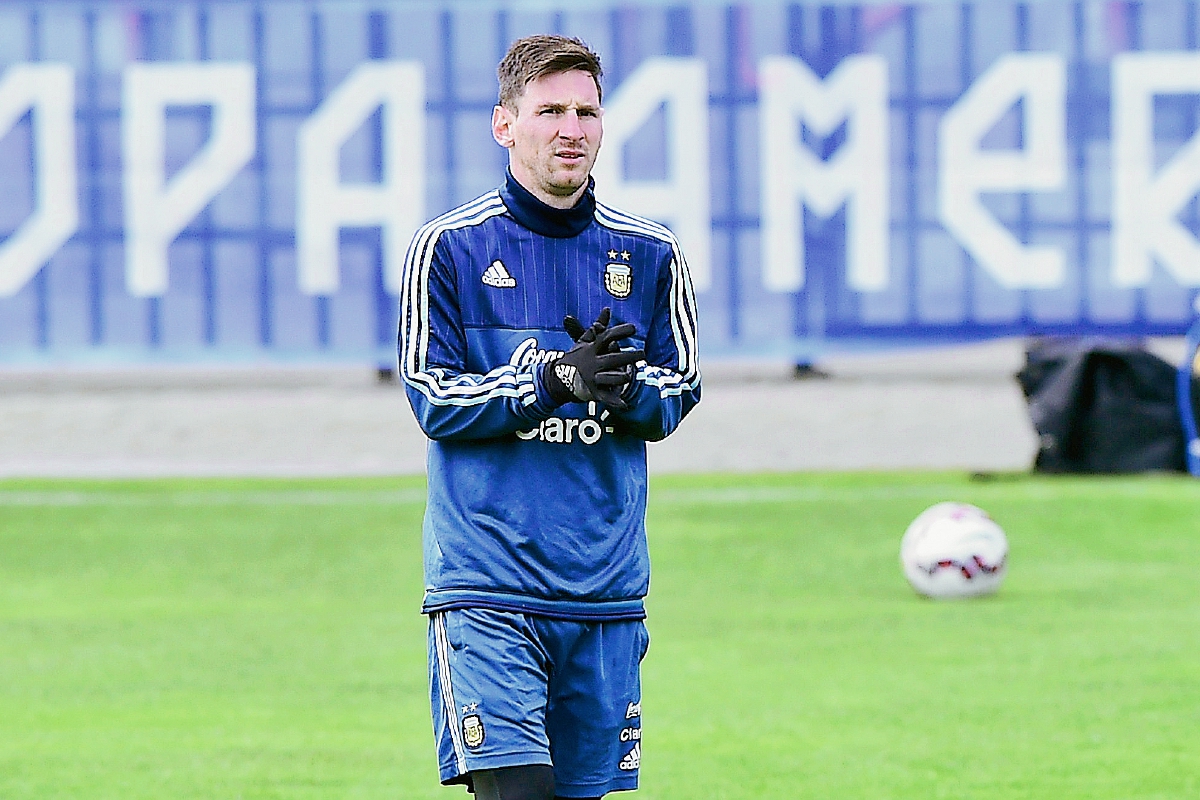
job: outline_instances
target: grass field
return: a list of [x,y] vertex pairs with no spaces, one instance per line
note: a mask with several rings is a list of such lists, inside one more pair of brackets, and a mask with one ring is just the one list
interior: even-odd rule
[[[652,485],[650,524],[654,574],[649,623],[653,642],[644,667],[643,798],[921,798],[1186,798],[1200,795],[1200,482],[1172,477],[1085,480],[1014,477],[980,483],[950,474],[671,477]],[[0,798],[466,798],[464,790],[438,788],[428,722],[419,543],[423,488],[417,480],[322,481],[0,482]],[[922,508],[946,498],[978,503],[1006,528],[1011,544],[1010,575],[997,597],[941,604],[913,596],[897,568],[897,547],[903,528]]]

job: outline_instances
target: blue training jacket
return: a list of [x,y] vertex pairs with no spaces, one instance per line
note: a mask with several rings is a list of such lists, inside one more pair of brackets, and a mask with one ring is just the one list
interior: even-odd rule
[[[425,613],[463,607],[485,607],[580,620],[641,619],[649,581],[645,520],[647,481],[645,441],[660,440],[672,432],[700,398],[695,299],[685,261],[673,234],[664,226],[595,202],[591,185],[574,209],[560,210],[544,205],[508,174],[506,185],[431,221],[417,232],[408,250],[402,287],[398,348],[400,372],[415,416],[428,438],[428,498],[424,528]],[[619,413],[592,402],[555,406],[538,377],[545,364],[574,346],[561,321],[567,313],[589,325],[605,306],[612,308],[612,324],[634,323],[637,333],[622,345],[644,347],[646,354],[626,395],[631,410]]]

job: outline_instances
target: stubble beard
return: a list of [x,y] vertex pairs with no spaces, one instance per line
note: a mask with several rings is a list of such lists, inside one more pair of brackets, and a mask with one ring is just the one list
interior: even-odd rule
[[591,152],[590,157],[581,160],[570,168],[565,168],[553,154],[544,152],[533,154],[527,153],[518,158],[522,173],[533,185],[525,187],[538,195],[542,195],[543,202],[548,197],[566,200],[575,195],[587,184],[596,154]]
[[589,159],[585,167],[582,162],[579,169],[555,169],[553,165],[544,163],[540,165],[539,174],[540,182],[543,190],[552,195],[564,198],[569,197],[577,192],[587,183],[592,163]]
[[543,188],[550,194],[560,197],[568,197],[576,193],[586,182],[586,173],[579,180],[576,174],[571,174],[564,180],[552,180],[550,179],[543,181]]

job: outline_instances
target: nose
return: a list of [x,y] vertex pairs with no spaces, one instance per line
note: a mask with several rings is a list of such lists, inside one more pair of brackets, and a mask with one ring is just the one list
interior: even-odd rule
[[578,113],[573,109],[569,109],[563,114],[559,132],[559,136],[563,138],[574,140],[580,139],[584,137],[584,133],[580,123]]

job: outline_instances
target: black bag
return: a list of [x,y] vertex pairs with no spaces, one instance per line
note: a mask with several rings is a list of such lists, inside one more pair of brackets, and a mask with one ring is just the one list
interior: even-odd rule
[[[1149,471],[1186,471],[1184,434],[1176,397],[1177,368],[1134,343],[1078,340],[1042,340],[1027,348],[1025,366],[1016,376],[1027,400],[1030,416],[1041,442],[1033,470],[1052,473],[1131,473]],[[1200,412],[1200,380],[1192,379],[1193,413]]]

